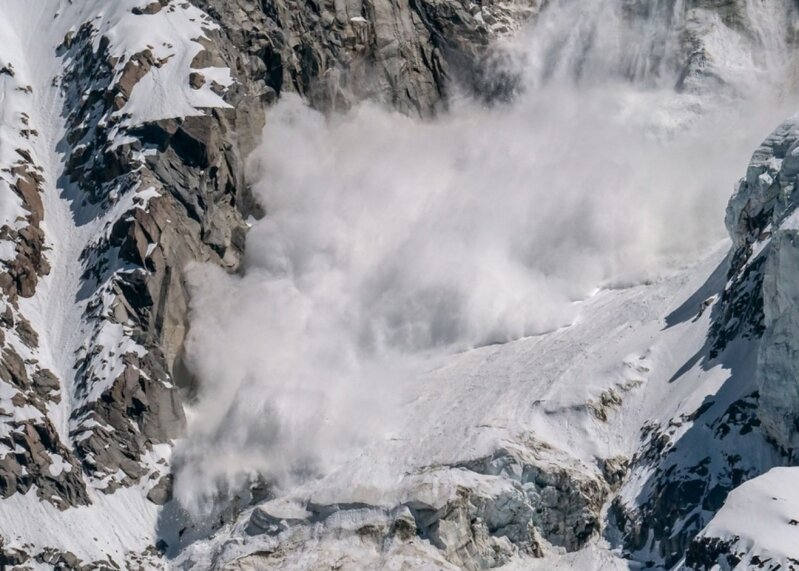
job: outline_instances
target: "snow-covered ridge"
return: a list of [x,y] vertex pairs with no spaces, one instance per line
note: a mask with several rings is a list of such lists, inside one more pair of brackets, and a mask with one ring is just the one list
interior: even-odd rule
[[774,468],[763,475],[746,482],[731,492],[723,506],[709,524],[698,536],[688,554],[687,563],[693,567],[701,569],[724,565],[728,569],[741,570],[765,567],[793,570],[799,569],[799,529],[797,487],[797,467],[784,468]]

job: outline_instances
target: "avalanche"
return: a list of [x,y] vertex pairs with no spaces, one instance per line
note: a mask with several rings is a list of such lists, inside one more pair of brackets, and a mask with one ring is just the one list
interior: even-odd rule
[[[762,431],[757,377],[757,310],[744,314],[734,270],[741,254],[721,241],[723,207],[753,147],[792,109],[796,99],[773,95],[790,85],[790,46],[780,39],[797,16],[790,6],[749,4],[740,16],[752,25],[748,37],[725,23],[728,14],[659,1],[632,17],[616,2],[563,2],[549,6],[497,59],[523,79],[513,102],[487,111],[463,100],[448,116],[422,125],[368,106],[329,121],[287,97],[272,110],[263,145],[254,155],[252,179],[268,215],[250,231],[243,277],[197,270],[188,358],[203,383],[187,439],[175,448],[176,496],[197,513],[215,512],[217,490],[240,490],[264,477],[272,484],[271,499],[245,511],[210,541],[191,544],[177,557],[181,565],[210,566],[221,559],[241,568],[478,568],[542,564],[582,568],[693,565],[685,556],[700,548],[693,540],[737,485],[791,459]],[[742,237],[735,214],[729,229],[737,249]],[[684,62],[685,36],[701,47]],[[745,185],[735,199],[750,209]],[[219,353],[219,331],[230,343]],[[743,214],[739,227],[753,227]]]
[[[194,0],[2,0],[0,9],[0,567],[152,569],[745,569],[765,563],[799,567],[794,420],[799,408],[795,379],[797,122],[789,120],[757,146],[774,126],[795,111],[797,5],[791,1],[575,0],[478,3],[456,0],[308,3]],[[339,113],[338,102],[354,94],[371,99]],[[318,59],[310,38],[328,38]]]

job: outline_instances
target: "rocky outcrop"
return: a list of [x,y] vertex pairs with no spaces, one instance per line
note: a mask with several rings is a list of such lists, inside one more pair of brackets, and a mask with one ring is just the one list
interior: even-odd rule
[[[38,102],[29,96],[14,123],[4,116],[2,126],[15,125],[20,143],[15,161],[4,166],[3,180],[19,201],[19,209],[0,230],[0,242],[13,244],[13,256],[2,250],[0,356],[0,496],[9,497],[35,489],[39,497],[63,510],[92,503],[92,489],[108,494],[141,482],[148,487],[147,500],[159,506],[171,501],[171,482],[164,444],[181,435],[185,427],[182,399],[193,397],[194,381],[182,359],[189,301],[183,271],[191,262],[209,262],[235,273],[242,259],[248,217],[264,215],[247,189],[243,167],[246,156],[258,143],[268,107],[284,91],[295,91],[324,111],[343,109],[365,98],[380,101],[408,114],[427,116],[446,106],[446,99],[456,81],[473,90],[483,81],[480,65],[492,39],[509,32],[539,9],[537,0],[473,4],[465,1],[385,2],[314,4],[312,10],[291,2],[197,0],[194,5],[173,0],[130,1],[92,10],[87,4],[78,11],[65,2],[51,20],[63,39],[55,52],[57,77],[38,78],[36,89],[55,88],[62,96],[37,100],[64,104],[52,117],[64,125],[47,125],[62,138],[40,144],[64,162],[63,173],[54,164],[48,181],[36,155]],[[32,321],[20,309],[19,300],[35,297],[40,281],[50,273],[47,245],[70,236],[44,236],[45,189],[69,203],[74,232],[82,242],[76,252],[63,245],[59,264],[79,264],[79,284],[57,281],[63,292],[48,292],[39,305],[52,305],[51,297],[61,295],[77,307],[80,319],[66,335],[51,335],[47,328],[61,326]],[[163,18],[184,18],[165,43],[114,35],[120,21],[134,31],[149,21],[157,29]],[[156,78],[160,89],[175,90],[176,111],[143,109],[141,91]],[[66,352],[75,359],[56,374],[41,364],[40,343],[75,338],[80,346],[44,347],[46,353]],[[30,96],[34,87],[23,83],[13,62],[1,61],[0,78],[16,92]],[[186,74],[170,71],[182,54],[190,54]],[[179,105],[183,88],[197,94],[197,104]],[[162,83],[185,75],[185,85]]]
[[748,551],[727,549],[738,541],[705,536],[695,539],[725,502],[731,491],[774,467],[795,462],[799,413],[798,350],[796,339],[799,329],[797,284],[799,261],[796,188],[799,171],[799,124],[795,117],[776,129],[755,152],[744,178],[740,181],[728,205],[726,223],[732,242],[724,288],[713,296],[711,326],[706,346],[697,354],[697,361],[705,370],[720,366],[730,370],[730,379],[714,398],[708,398],[694,413],[673,419],[666,425],[648,425],[642,435],[642,447],[632,460],[632,474],[646,474],[646,485],[637,484],[643,492],[634,502],[624,495],[614,502],[613,514],[629,553],[650,553],[653,561],[663,560],[669,567],[685,556],[691,568],[710,568],[719,561],[734,567]]
[[727,210],[726,224],[733,240],[729,281],[724,293],[724,311],[716,329],[716,345],[738,335],[761,337],[757,374],[760,394],[758,416],[768,434],[786,453],[794,450],[797,444],[797,428],[799,420],[799,366],[796,330],[799,325],[799,294],[794,286],[799,259],[797,252],[796,189],[799,170],[799,127],[796,119],[791,119],[772,133],[755,153],[744,178],[739,184]]
[[[89,22],[63,43],[61,57],[68,63],[60,80],[66,102],[80,101],[80,105],[65,110],[67,129],[65,142],[71,150],[67,160],[67,175],[76,204],[75,214],[84,224],[105,219],[104,230],[81,252],[84,284],[79,295],[84,299],[88,341],[79,350],[74,383],[77,404],[72,411],[70,432],[86,473],[101,482],[105,492],[137,481],[153,468],[141,460],[153,444],[167,442],[181,434],[184,424],[183,410],[171,372],[184,333],[185,292],[180,271],[190,261],[198,259],[222,260],[202,239],[201,212],[190,212],[178,193],[205,187],[213,175],[200,174],[201,169],[216,170],[210,160],[225,161],[186,144],[184,157],[175,152],[171,141],[189,132],[180,118],[138,127],[138,138],[123,134],[134,130],[125,123],[130,117],[121,112],[139,80],[162,63],[150,51],[137,52],[123,62],[111,55],[111,42]],[[158,175],[141,155],[146,145],[156,145],[166,166]],[[193,205],[205,200],[214,208],[215,200],[197,193]],[[191,162],[177,182],[173,172],[182,168],[185,160]],[[220,185],[236,186],[223,176]],[[125,143],[118,145],[119,137],[126,137]]]
[[479,3],[462,0],[358,0],[342,2],[324,1],[305,4],[292,0],[238,1],[197,0],[197,4],[222,25],[215,40],[236,70],[258,80],[262,90],[277,95],[285,91],[293,91],[301,95],[313,106],[323,111],[344,110],[361,100],[379,101],[406,114],[428,116],[444,108],[455,84],[488,97],[499,96],[507,88],[481,65],[493,40],[516,29],[524,20],[535,14],[543,3],[539,0],[501,0]]
[[[5,261],[0,283],[6,299],[3,317],[5,338],[0,377],[17,391],[5,409],[32,406],[42,418],[38,433],[9,423],[9,443],[26,450],[26,477],[19,477],[21,463],[6,458],[3,495],[26,491],[48,468],[38,440],[21,441],[13,434],[47,434],[45,448],[79,470],[63,471],[61,477],[73,479],[60,497],[61,506],[87,501],[81,471],[90,477],[93,486],[108,492],[160,474],[166,468],[152,460],[153,446],[181,435],[185,423],[180,388],[191,398],[194,383],[182,360],[188,300],[183,271],[190,262],[210,262],[236,272],[243,252],[247,216],[263,214],[250,195],[244,178],[243,159],[257,145],[268,105],[283,91],[296,91],[321,110],[341,109],[366,98],[381,101],[407,114],[428,115],[441,108],[454,81],[476,86],[480,61],[493,38],[510,31],[539,8],[536,0],[476,5],[460,1],[321,3],[313,11],[289,2],[198,0],[197,6],[164,0],[132,4],[127,12],[119,7],[67,29],[57,52],[62,73],[51,81],[63,94],[63,139],[56,144],[65,161],[60,193],[70,202],[76,228],[94,228],[78,256],[83,276],[76,299],[84,318],[71,379],[60,379],[39,364],[36,355],[40,334],[18,310],[16,299],[34,296],[39,279],[49,273],[43,229],[42,173],[32,143],[38,135],[32,109],[20,115],[18,161],[8,166],[8,184],[19,199],[23,215],[0,228],[0,239],[14,244],[15,255]],[[181,14],[198,29],[180,48],[191,54],[187,85],[170,86],[177,93],[184,88],[218,97],[212,106],[153,117],[141,116],[136,89],[173,65],[172,47],[140,42],[141,48],[120,50],[111,31],[116,20],[173,18]],[[47,403],[69,402],[68,435],[57,434],[47,427]],[[3,77],[29,96],[33,87],[22,84],[13,62],[6,62]],[[68,395],[61,394],[62,383],[71,387]]]
[[[790,59],[795,49],[797,39],[792,20],[796,15],[796,6],[788,2],[775,2],[762,9],[745,0],[689,0],[682,4],[684,11],[684,23],[681,31],[678,67],[680,71],[676,85],[677,90],[689,93],[703,93],[711,92],[722,97],[733,97],[741,95],[741,91],[756,89],[758,84],[770,72],[766,60]],[[720,38],[725,38],[734,44],[749,42],[752,48],[749,57],[753,66],[742,75],[742,70],[728,61],[729,53]],[[673,6],[673,2],[665,2],[667,11]],[[791,66],[784,72],[793,73]],[[640,6],[641,2],[630,2]],[[665,3],[657,2],[660,7]]]
[[45,215],[42,196],[45,180],[41,157],[37,152],[39,135],[32,87],[22,81],[26,74],[25,61],[5,61],[0,78],[0,91],[3,97],[3,108],[0,112],[0,139],[3,149],[10,146],[10,153],[3,153],[4,162],[0,166],[0,189],[4,200],[0,219],[0,242],[2,246],[0,257],[0,497],[5,498],[34,489],[40,499],[62,509],[75,505],[86,505],[89,501],[79,466],[71,447],[63,443],[56,427],[48,416],[51,407],[62,402],[61,380],[41,363],[39,325],[32,323],[23,303],[35,296],[40,282],[51,270],[43,225]]
[[[85,470],[109,492],[121,485],[130,485],[157,468],[141,461],[151,446],[180,435],[184,423],[178,388],[192,395],[193,380],[181,361],[188,303],[183,270],[192,261],[210,262],[236,272],[243,252],[247,217],[261,215],[244,182],[243,160],[257,143],[267,107],[285,89],[297,91],[316,106],[329,111],[369,97],[381,100],[405,112],[427,116],[442,104],[455,70],[476,65],[491,40],[534,12],[537,3],[472,6],[455,2],[410,4],[318,5],[318,11],[302,10],[290,3],[220,2],[202,0],[196,3],[216,21],[206,20],[188,80],[192,90],[209,89],[221,97],[226,104],[194,115],[138,122],[126,110],[139,82],[169,62],[150,48],[131,54],[117,56],[111,40],[91,21],[67,36],[59,50],[66,65],[59,81],[70,108],[65,109],[67,172],[76,215],[84,223],[104,219],[104,230],[83,250],[84,284],[81,290],[89,340],[79,351],[74,385],[78,404],[72,412],[70,432]],[[139,8],[140,16],[184,9],[168,1]],[[213,69],[229,69],[233,81],[217,82]]]
[[686,553],[695,537],[723,504],[730,491],[780,461],[777,452],[770,451],[760,431],[755,413],[757,394],[734,402],[725,409],[709,402],[692,414],[672,420],[665,429],[653,424],[647,425],[642,432],[642,446],[631,460],[629,477],[633,484],[645,474],[647,483],[641,487],[641,495],[633,500],[625,490],[614,499],[611,509],[611,521],[622,533],[627,556],[650,562],[662,561],[666,568],[672,568]]
[[5,295],[13,302],[19,297],[28,298],[33,297],[39,277],[49,274],[50,268],[44,254],[44,233],[40,226],[44,214],[41,196],[42,177],[29,153],[23,149],[16,149],[20,159],[11,169],[11,173],[16,176],[16,182],[12,185],[12,189],[20,199],[23,207],[27,212],[24,225],[16,229],[6,224],[0,229],[0,238],[13,241],[16,247],[15,257],[6,263],[6,270],[0,276],[0,287]]

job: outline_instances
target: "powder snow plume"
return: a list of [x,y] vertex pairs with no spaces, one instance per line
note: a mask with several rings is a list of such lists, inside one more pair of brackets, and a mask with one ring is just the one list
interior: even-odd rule
[[372,440],[391,437],[398,404],[414,396],[403,391],[403,382],[442,354],[543,333],[580,320],[580,301],[601,287],[622,287],[656,279],[725,238],[721,214],[737,174],[768,127],[787,114],[768,73],[782,68],[781,47],[768,44],[770,26],[782,25],[777,13],[757,11],[763,37],[745,42],[731,32],[717,32],[729,91],[710,96],[680,76],[673,48],[678,9],[659,1],[639,26],[627,26],[620,16],[620,2],[605,0],[588,9],[573,0],[553,4],[530,29],[504,48],[495,65],[520,78],[512,102],[487,108],[467,97],[455,98],[451,113],[426,123],[368,105],[327,118],[287,95],[270,112],[261,147],[251,159],[250,180],[267,214],[250,229],[243,274],[234,277],[204,265],[193,268],[193,305],[186,361],[199,380],[200,394],[191,415],[189,437],[176,449],[176,496],[196,510],[222,486],[235,486],[258,473],[281,489],[327,472]]

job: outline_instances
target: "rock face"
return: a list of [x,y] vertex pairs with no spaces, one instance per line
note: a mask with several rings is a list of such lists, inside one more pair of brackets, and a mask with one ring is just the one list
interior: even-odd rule
[[799,119],[794,118],[780,126],[755,153],[746,175],[739,185],[727,211],[727,225],[734,242],[732,280],[730,288],[737,295],[731,296],[731,304],[745,304],[752,309],[744,313],[743,323],[753,332],[762,334],[757,375],[760,385],[758,416],[767,432],[782,449],[792,454],[798,444],[799,410],[799,354],[796,333],[799,322],[799,294],[794,287],[799,253],[797,247],[796,190],[799,172]]
[[[192,116],[140,121],[125,111],[138,84],[169,61],[149,50],[116,56],[112,44],[95,24],[89,21],[59,47],[60,58],[68,62],[59,83],[70,108],[65,110],[66,140],[72,150],[66,160],[70,192],[81,205],[74,213],[86,224],[103,219],[103,228],[80,253],[84,271],[80,296],[85,302],[84,316],[91,341],[80,349],[76,364],[75,392],[83,403],[73,409],[71,430],[86,472],[106,484],[107,491],[136,482],[150,470],[142,460],[152,444],[165,443],[182,434],[184,417],[177,386],[191,382],[182,372],[180,356],[186,329],[187,296],[182,271],[192,261],[212,261],[234,272],[241,256],[246,226],[242,219],[250,214],[241,167],[248,140],[231,140],[239,124],[253,127],[263,123],[263,99],[243,82],[223,93],[232,103]],[[186,9],[164,2],[162,15]],[[199,66],[205,51],[199,46],[191,66]],[[161,12],[147,6],[138,16],[143,18]],[[110,378],[108,368],[111,360],[117,361]],[[251,108],[261,112],[251,117]],[[214,27],[206,20],[203,27]]]
[[[694,538],[721,507],[730,491],[773,466],[783,464],[785,460],[766,440],[756,415],[758,394],[742,395],[738,392],[747,385],[742,377],[741,387],[729,387],[728,392],[706,402],[691,414],[672,419],[665,430],[655,425],[645,426],[642,437],[642,446],[633,458],[630,466],[631,474],[621,494],[614,499],[611,511],[613,523],[623,534],[623,545],[631,558],[635,552],[643,561],[662,561],[666,568],[673,568],[692,547]],[[736,371],[742,376],[748,372]],[[641,493],[634,499],[632,493]]]
[[346,109],[354,103],[367,99],[384,103],[404,113],[425,116],[445,108],[455,80],[462,87],[486,94],[482,62],[491,41],[512,31],[539,9],[541,0],[503,0],[479,4],[464,0],[368,0],[313,2],[309,5],[293,0],[271,0],[266,2],[198,0],[196,4],[222,25],[216,39],[234,69],[256,79],[264,91],[276,95],[291,90],[303,96],[312,106],[325,111]]
[[[67,29],[54,55],[63,65],[54,83],[62,92],[65,129],[60,145],[64,150],[63,195],[73,202],[72,215],[78,227],[98,226],[78,253],[83,274],[77,298],[85,325],[71,380],[70,444],[61,450],[106,492],[134,484],[157,467],[143,460],[153,447],[182,434],[184,422],[179,386],[191,394],[193,381],[181,361],[188,303],[182,270],[192,261],[211,262],[235,272],[242,256],[247,216],[263,214],[250,197],[243,173],[243,160],[257,143],[267,107],[283,90],[296,91],[324,110],[338,109],[370,97],[409,113],[427,116],[444,105],[452,77],[472,82],[491,38],[510,31],[538,8],[536,1],[480,6],[451,2],[321,5],[313,12],[290,3],[221,2],[196,2],[211,18],[195,8],[166,1],[127,5],[95,21],[89,18]],[[184,40],[192,53],[188,83],[194,91],[210,90],[219,97],[208,109],[158,117],[137,113],[136,90],[170,66],[170,48],[118,49],[108,31],[118,20],[179,18],[182,12],[202,33]],[[33,297],[39,277],[49,272],[41,221],[46,216],[40,195],[42,179],[33,148],[22,147],[10,169],[10,185],[25,212],[25,225],[3,226],[2,237],[16,246],[16,258],[7,262],[0,284],[9,302],[6,312],[7,335],[18,335],[22,345],[37,348],[37,332],[14,309],[18,297]],[[33,405],[60,397],[60,383],[49,370],[26,364],[12,346],[4,350],[3,379],[21,390],[13,406],[23,406],[24,390],[36,395]],[[29,121],[32,110],[21,115],[23,140],[37,137]],[[8,478],[1,491],[6,495],[25,490]],[[18,83],[10,62],[4,81]],[[73,471],[73,487],[81,488],[79,469]]]
[[[714,398],[708,398],[694,412],[672,419],[667,426],[647,426],[642,437],[643,445],[632,461],[632,474],[649,474],[645,484],[631,487],[644,493],[634,500],[624,494],[614,501],[613,513],[629,552],[650,553],[652,560],[663,559],[669,568],[684,558],[689,569],[708,569],[719,563],[730,568],[746,568],[768,558],[732,533],[721,537],[713,528],[713,515],[729,501],[734,502],[751,487],[740,485],[777,467],[795,463],[799,412],[798,352],[799,300],[796,289],[799,255],[796,217],[799,134],[799,119],[793,117],[777,128],[755,152],[744,177],[739,183],[727,207],[726,222],[733,248],[716,274],[727,276],[717,283],[709,283],[700,297],[712,299],[712,321],[706,345],[697,357],[705,370],[718,366],[729,368],[732,378]],[[790,474],[775,468],[773,473]]]
[[[65,40],[58,52],[67,65],[59,82],[71,109],[66,110],[67,176],[82,210],[78,215],[105,222],[103,231],[81,253],[84,275],[85,316],[91,338],[79,354],[75,387],[86,403],[73,409],[71,430],[86,472],[107,483],[107,491],[134,483],[150,471],[141,461],[151,444],[167,442],[181,433],[184,421],[177,386],[192,391],[192,381],[181,361],[188,303],[182,270],[192,261],[212,262],[235,272],[242,256],[247,216],[262,214],[249,196],[242,163],[257,142],[267,107],[283,90],[297,90],[317,106],[329,111],[365,98],[378,98],[410,114],[429,115],[444,102],[449,79],[444,51],[461,68],[466,61],[475,69],[491,38],[508,30],[533,12],[537,4],[491,6],[477,10],[456,2],[415,5],[386,3],[360,6],[320,6],[318,14],[290,4],[242,2],[197,2],[207,12],[189,78],[192,90],[207,88],[220,95],[225,104],[192,116],[139,121],[125,112],[136,86],[168,62],[148,48],[119,58],[112,44],[93,23],[85,24]],[[182,10],[176,4],[162,1],[138,10],[142,16]],[[224,84],[206,78],[201,70],[229,69],[232,78]],[[106,381],[109,351],[121,356],[122,368]],[[104,344],[103,339],[120,337],[115,348]]]

